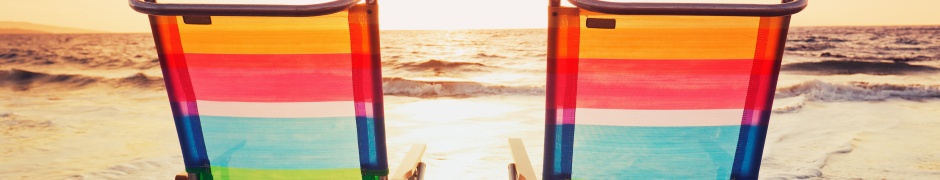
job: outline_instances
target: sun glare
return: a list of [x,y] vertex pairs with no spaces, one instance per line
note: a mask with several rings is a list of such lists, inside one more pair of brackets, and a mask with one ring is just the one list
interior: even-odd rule
[[441,122],[445,122],[457,120],[464,120],[487,117],[494,117],[501,114],[518,110],[519,107],[506,104],[486,102],[469,101],[465,101],[457,99],[430,99],[390,107],[388,111],[394,111],[400,114],[410,114],[414,116],[410,118]]

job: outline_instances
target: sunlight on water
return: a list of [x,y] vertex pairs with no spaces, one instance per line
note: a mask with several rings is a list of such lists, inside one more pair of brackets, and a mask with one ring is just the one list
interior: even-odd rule
[[509,97],[505,96],[493,96],[456,99],[447,98],[437,99],[419,99],[400,97],[386,97],[386,118],[390,165],[394,169],[411,144],[428,144],[423,161],[428,164],[427,179],[480,179],[492,179],[496,177],[506,177],[506,165],[511,162],[511,158],[506,138],[515,137],[524,138],[533,158],[541,157],[542,130],[541,117],[544,99],[538,96]]
[[413,118],[420,119],[434,119],[435,121],[444,122],[455,120],[469,119],[485,117],[491,117],[513,111],[517,110],[520,108],[506,104],[495,102],[479,102],[449,99],[434,99],[432,100],[428,100],[415,102],[398,106],[393,109],[399,113],[414,114]]

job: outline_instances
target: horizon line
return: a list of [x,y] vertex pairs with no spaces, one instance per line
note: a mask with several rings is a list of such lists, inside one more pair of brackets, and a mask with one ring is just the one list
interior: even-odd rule
[[[455,29],[406,29],[404,28],[380,29],[380,31],[454,31],[477,30],[533,30],[546,29],[548,28],[520,27],[511,27],[509,28],[477,28]],[[789,26],[792,28],[814,28],[837,27],[919,27],[940,26],[940,24],[918,24],[916,25],[799,25]],[[100,31],[102,32],[79,33],[54,33],[37,30],[46,33],[39,33],[41,34],[123,34],[146,33],[153,33],[148,31],[131,31],[119,32],[103,30],[93,29],[78,28],[63,26],[49,25],[47,26],[55,26],[65,28],[69,28],[93,31]],[[41,25],[46,25],[48,24],[41,24],[23,21],[5,21],[8,22],[20,22]],[[25,29],[13,27],[8,28],[0,28],[1,29],[10,29],[33,30],[31,29]]]

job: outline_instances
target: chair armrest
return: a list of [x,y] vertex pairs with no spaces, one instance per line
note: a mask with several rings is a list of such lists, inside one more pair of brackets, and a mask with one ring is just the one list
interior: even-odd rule
[[153,0],[128,0],[129,6],[136,11],[147,14],[154,15],[182,15],[205,16],[307,16],[315,16],[329,14],[341,11],[353,6],[359,2],[359,0],[336,0],[317,4],[297,5],[282,5],[260,4],[167,4],[157,3]]
[[519,177],[516,179],[524,180],[528,179],[529,180],[533,180],[537,179],[536,175],[531,164],[528,156],[522,141],[520,138],[509,138],[509,143],[512,156],[515,165],[515,169]]
[[699,3],[652,3],[630,2],[613,2],[598,0],[568,0],[569,2],[578,7],[586,10],[610,14],[631,15],[701,15],[724,16],[785,16],[797,13],[804,9],[808,4],[807,0],[784,0],[782,4],[721,4]]
[[426,148],[426,144],[414,144],[411,148],[405,157],[401,162],[401,163],[392,174],[389,174],[389,179],[394,180],[403,180],[408,179],[414,176],[417,168],[421,160]]
[[178,174],[177,174],[174,179],[175,180],[189,180],[188,173],[186,172],[182,172]]

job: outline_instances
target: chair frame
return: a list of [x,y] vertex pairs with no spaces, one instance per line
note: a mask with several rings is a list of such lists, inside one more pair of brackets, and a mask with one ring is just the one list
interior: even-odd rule
[[[316,16],[330,14],[348,9],[361,1],[359,0],[336,0],[319,4],[293,5],[251,4],[169,4],[157,3],[156,0],[129,0],[128,3],[131,8],[141,13],[152,15],[197,16],[265,16],[288,17]],[[410,149],[408,153],[397,169],[387,176],[380,177],[380,179],[386,180],[390,178],[393,180],[423,180],[426,164],[421,161],[426,148],[426,144],[415,144]],[[368,33],[373,34],[370,40],[374,49],[378,49],[379,37],[377,22],[370,23],[372,31]],[[175,176],[175,180],[199,180],[199,173],[189,173],[183,172]],[[371,16],[369,21],[378,21],[377,9],[370,12]],[[366,0],[366,4],[373,5],[378,4],[377,0]],[[373,58],[379,58],[381,57],[373,53]]]
[[[610,2],[598,0],[567,0],[572,4],[581,9],[608,14],[627,15],[677,15],[700,16],[788,16],[801,11],[807,6],[809,0],[782,0],[780,4],[723,4],[701,3],[647,3],[625,2]],[[537,179],[530,163],[521,140],[517,138],[510,138],[509,141],[513,162],[509,164],[509,174],[511,180],[526,179]],[[549,9],[548,14],[549,18],[547,59],[557,59],[554,53],[558,51],[555,46],[558,42],[557,37],[551,35],[559,33],[557,27],[558,22],[556,9],[562,6],[560,0],[549,0]],[[554,124],[546,123],[545,129],[546,133],[545,144],[555,143],[553,137],[546,136],[555,130]],[[546,117],[555,117],[554,105],[550,99],[546,105]],[[548,66],[550,76],[555,66],[550,60]],[[547,87],[554,87],[552,80],[548,82]],[[547,93],[549,99],[552,91],[550,88]],[[546,155],[544,161],[550,160]],[[789,16],[785,20],[789,22]],[[787,35],[784,31],[783,36]]]

